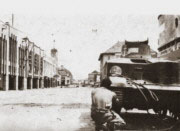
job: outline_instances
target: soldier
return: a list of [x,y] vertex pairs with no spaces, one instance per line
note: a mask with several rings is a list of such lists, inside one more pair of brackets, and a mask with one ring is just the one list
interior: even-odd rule
[[[112,110],[112,101],[115,96],[116,98],[116,94],[108,89],[109,86],[110,88],[111,82],[109,78],[105,78],[101,83],[101,87],[96,89],[92,91],[91,95],[92,99],[91,112],[91,116],[92,118],[95,122],[97,126],[98,127],[103,126],[101,127],[106,127],[112,123],[116,123],[116,126],[121,127],[125,125],[125,123],[123,119],[116,113]],[[111,126],[114,127],[114,126],[115,125]]]

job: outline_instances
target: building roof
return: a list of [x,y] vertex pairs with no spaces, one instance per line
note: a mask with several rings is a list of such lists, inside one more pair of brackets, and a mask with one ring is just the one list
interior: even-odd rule
[[91,75],[100,75],[100,73],[98,71],[94,70],[94,71],[88,74],[88,76]]
[[95,70],[91,73],[97,73],[99,72]]
[[114,53],[121,52],[122,47],[124,44],[124,42],[120,42],[118,41],[117,43],[107,50],[106,49],[105,53]]
[[100,60],[102,56],[106,54],[110,54],[121,53],[122,49],[123,46],[125,42],[121,42],[119,41],[110,48],[104,52],[100,54],[99,59]]
[[62,67],[58,69],[58,74],[62,76],[67,76],[69,74],[70,77],[73,77],[71,72],[67,69],[62,66],[60,66]]
[[94,74],[99,74],[99,72],[95,70],[91,73]]
[[[110,54],[114,55],[116,53],[121,53],[122,51],[122,49],[124,45],[131,46],[136,46],[144,44],[144,45],[148,45],[149,40],[147,39],[148,40],[140,41],[128,41],[126,40],[122,42],[119,41],[114,45],[110,48],[104,52],[100,54],[99,59],[99,61],[102,57],[102,56],[107,54],[110,55]],[[156,52],[152,50],[151,50],[151,52]]]

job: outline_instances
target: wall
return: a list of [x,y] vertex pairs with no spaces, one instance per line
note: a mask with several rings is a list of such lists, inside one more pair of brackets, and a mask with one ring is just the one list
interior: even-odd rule
[[57,74],[57,66],[56,66],[52,57],[45,56],[44,59],[44,76],[52,77]]
[[176,60],[180,59],[180,16],[178,15],[160,15],[158,18],[160,31],[158,43],[159,47],[158,49],[159,51],[159,56],[157,57],[161,57],[170,60]]
[[180,16],[176,15],[161,15],[158,20],[159,22],[160,29],[159,29],[160,31],[158,43],[159,47],[163,46],[164,45],[177,38],[178,37],[180,37]]

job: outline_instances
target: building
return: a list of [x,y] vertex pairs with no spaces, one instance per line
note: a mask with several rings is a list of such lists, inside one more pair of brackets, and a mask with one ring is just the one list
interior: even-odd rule
[[51,87],[55,87],[59,85],[59,80],[61,76],[58,75],[58,53],[57,49],[53,48],[52,50],[51,48],[51,56],[45,55],[44,60],[44,68],[43,66],[44,70],[44,87],[47,88]]
[[158,42],[158,49],[159,53],[158,57],[159,57],[171,60],[180,60],[180,21],[180,15],[159,15],[158,18],[160,30]]
[[100,64],[100,70],[101,78],[102,80],[102,76],[103,68],[107,60],[119,58],[123,57],[130,58],[150,58],[157,57],[157,53],[151,49],[149,45],[148,44],[148,40],[142,41],[126,41],[126,40],[122,42],[118,42],[106,51],[100,54],[99,58]]
[[92,72],[88,74],[88,81],[89,85],[94,86],[98,86],[100,82],[100,73],[99,72],[95,70],[95,71]]
[[[18,74],[18,60],[19,62],[18,55],[18,46],[19,48],[17,37],[17,30],[11,27],[10,27],[9,23],[0,23],[0,35],[1,33],[0,40],[0,74],[1,72],[0,81],[0,89],[3,90],[9,90],[10,87],[14,89],[17,89],[18,87],[18,79],[19,81]],[[9,87],[9,83],[11,82],[11,84]]]
[[26,89],[41,88],[44,86],[43,81],[43,63],[44,51],[39,47],[32,42],[26,37],[22,39],[22,43],[20,43],[19,52],[19,80],[18,89]]
[[[56,84],[53,84],[55,76],[56,76],[57,72],[57,65],[58,61],[56,53],[58,51],[52,50],[51,54],[54,56],[54,60],[47,60],[46,56],[44,52],[44,51],[28,38],[26,34],[13,27],[7,23],[0,22],[0,27],[0,79],[0,90],[23,90],[36,88],[40,88],[44,87],[44,84],[48,83],[43,74],[53,80],[52,81],[50,86],[56,86]],[[48,67],[47,64],[49,61],[50,65]],[[50,70],[53,70],[53,74]],[[47,74],[47,72],[50,72],[50,74]],[[45,70],[47,69],[49,70],[47,71]]]
[[0,84],[0,89],[3,90],[20,90],[24,89],[41,88],[43,85],[42,81],[43,77],[43,65],[42,61],[43,57],[43,50],[34,43],[30,41],[26,36],[25,38],[26,35],[17,29],[16,29],[8,24],[10,23],[0,23],[0,35],[1,33],[0,42],[0,66],[1,64],[0,71],[1,75]]
[[69,86],[71,83],[72,85],[73,79],[72,73],[67,69],[65,68],[64,67],[62,64],[61,66],[58,70],[58,74],[61,78],[60,79],[60,85],[63,86]]

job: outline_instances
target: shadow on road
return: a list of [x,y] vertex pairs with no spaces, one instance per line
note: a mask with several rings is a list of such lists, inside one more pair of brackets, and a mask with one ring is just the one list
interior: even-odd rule
[[124,120],[126,121],[127,125],[125,129],[126,130],[134,130],[147,131],[154,130],[159,131],[163,130],[164,131],[168,131],[176,122],[175,120],[169,117],[163,118],[158,117],[156,114],[139,113],[122,113],[121,115]]
[[[161,118],[154,114],[140,113],[123,113],[122,115],[121,113],[122,118],[126,121],[127,125],[126,126],[123,130],[124,131],[159,131],[179,131],[180,127],[180,121],[178,124],[177,121],[169,117],[163,118]],[[82,123],[82,125],[80,129],[77,131],[95,131],[95,124],[93,120],[92,120],[90,116],[90,112],[85,112],[83,113],[82,113],[79,119],[80,119],[80,123]],[[174,125],[176,124],[177,126]],[[170,128],[173,127],[175,128]]]
[[82,122],[82,125],[79,130],[76,131],[95,131],[95,126],[94,122],[91,118],[90,115],[90,111],[88,112],[83,112],[80,117],[79,119],[81,124]]

